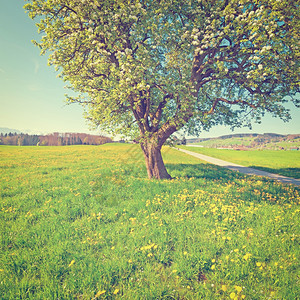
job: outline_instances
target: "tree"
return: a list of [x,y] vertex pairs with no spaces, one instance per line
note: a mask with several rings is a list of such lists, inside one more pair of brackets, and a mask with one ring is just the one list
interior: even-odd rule
[[78,93],[78,97],[66,97],[69,103],[80,103],[85,107],[87,118],[96,126],[109,133],[120,133],[137,137],[144,154],[149,178],[170,178],[162,160],[161,147],[170,135],[183,128],[188,134],[197,134],[218,124],[224,124],[232,127],[251,126],[251,122],[260,122],[260,118],[267,112],[286,121],[291,117],[283,104],[289,100],[298,105],[299,101],[295,97],[299,89],[299,1],[291,0],[159,0],[30,0],[25,6],[31,18],[39,17],[38,29],[45,34],[39,42],[35,42],[41,49],[43,54],[50,50],[49,62],[61,71],[60,76],[71,85],[71,89]]

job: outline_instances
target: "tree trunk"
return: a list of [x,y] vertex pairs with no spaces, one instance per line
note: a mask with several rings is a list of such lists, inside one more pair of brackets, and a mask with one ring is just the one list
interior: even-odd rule
[[149,179],[155,178],[158,179],[171,179],[171,177],[168,173],[166,169],[162,158],[161,151],[161,146],[158,146],[150,142],[147,142],[140,145],[143,151],[146,162],[147,171]]

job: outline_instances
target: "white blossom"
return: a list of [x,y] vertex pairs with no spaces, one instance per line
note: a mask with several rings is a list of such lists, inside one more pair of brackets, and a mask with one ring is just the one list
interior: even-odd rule
[[132,50],[128,48],[127,48],[124,50],[126,55],[131,55],[132,54]]

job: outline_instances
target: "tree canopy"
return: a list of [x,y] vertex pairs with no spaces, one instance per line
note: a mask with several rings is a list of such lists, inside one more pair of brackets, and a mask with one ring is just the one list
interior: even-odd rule
[[[44,35],[37,44],[45,54],[49,50],[49,63],[60,70],[60,75],[78,95],[78,97],[67,97],[68,101],[82,104],[86,110],[86,117],[94,124],[107,132],[138,135],[146,160],[149,177],[163,178],[168,177],[166,170],[149,172],[156,164],[161,165],[160,148],[171,134],[183,127],[190,134],[197,134],[218,124],[225,124],[234,127],[248,125],[253,121],[259,121],[266,111],[287,121],[290,117],[288,110],[283,106],[288,99],[299,105],[296,95],[300,88],[299,79],[299,58],[300,54],[299,35],[299,1],[289,0],[89,0],[32,0],[24,6],[31,18],[38,17],[37,27]],[[153,147],[158,151],[150,154]]]

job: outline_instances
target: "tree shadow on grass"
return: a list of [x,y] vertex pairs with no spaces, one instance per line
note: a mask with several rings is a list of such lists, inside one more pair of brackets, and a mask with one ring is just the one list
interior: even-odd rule
[[202,178],[203,179],[223,181],[229,181],[235,179],[240,179],[245,177],[245,175],[240,173],[231,171],[215,165],[209,164],[203,164],[166,164],[168,171],[172,177]]
[[250,168],[252,168],[263,171],[289,177],[297,179],[300,179],[300,168],[285,168],[277,169],[264,167],[258,166],[250,166]]

